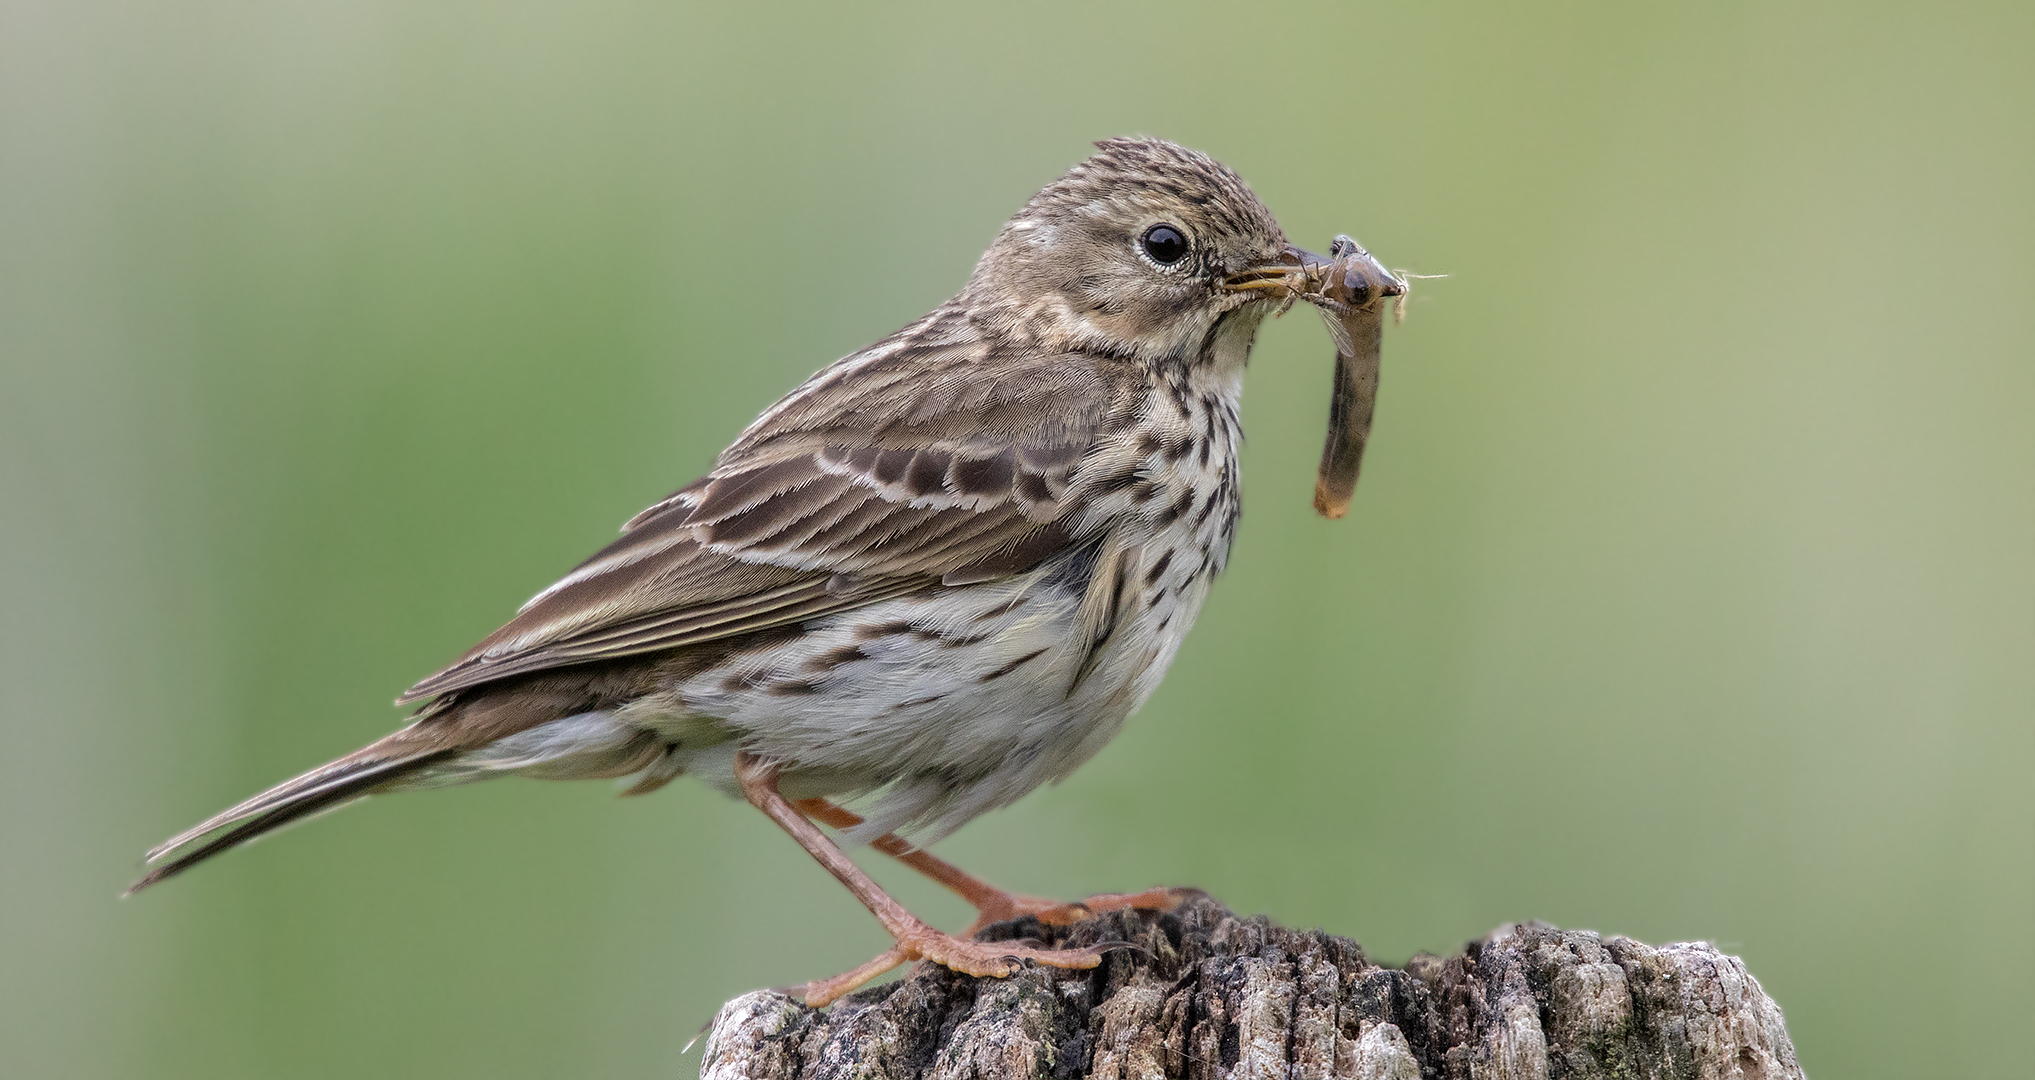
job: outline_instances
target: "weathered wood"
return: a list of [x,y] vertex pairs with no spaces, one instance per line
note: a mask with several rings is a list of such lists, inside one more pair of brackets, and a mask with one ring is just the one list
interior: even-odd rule
[[1214,1080],[1511,1080],[1602,1077],[1737,1080],[1802,1077],[1779,1010],[1737,959],[1701,943],[1658,946],[1533,923],[1506,925],[1452,957],[1416,956],[1401,969],[1374,965],[1354,941],[1237,917],[1203,896],[1168,914],[1115,913],[1060,931],[1026,919],[989,928],[984,939],[1037,938],[1051,944],[1130,941],[1090,973],[1031,968],[1007,980],[973,979],[925,964],[906,979],[858,993],[825,1010],[810,1010],[781,994],[762,990],[730,1001],[715,1019],[700,1075],[711,1080],[815,1080],[901,1078],[1012,1080],[1071,1077]]

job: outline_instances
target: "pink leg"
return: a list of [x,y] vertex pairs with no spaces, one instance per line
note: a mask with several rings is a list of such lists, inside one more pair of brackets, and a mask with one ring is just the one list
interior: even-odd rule
[[[915,869],[959,895],[977,909],[979,915],[962,935],[970,937],[987,925],[1031,914],[1047,925],[1068,926],[1094,914],[1126,909],[1169,911],[1178,906],[1185,894],[1178,889],[1156,888],[1133,894],[1101,894],[1073,904],[1008,892],[967,873],[921,849],[916,849],[894,834],[886,834],[872,841],[871,846]],[[862,824],[863,818],[824,799],[797,800],[792,805],[808,817],[834,828],[844,829]]]
[[806,1005],[823,1007],[900,964],[925,959],[965,974],[978,977],[1009,977],[1027,961],[1077,970],[1096,967],[1106,949],[1101,946],[1064,950],[1031,949],[1007,943],[981,943],[945,934],[916,918],[886,893],[777,790],[777,770],[745,752],[737,756],[736,775],[747,800],[771,818],[837,879],[877,918],[897,944],[881,955],[843,975],[806,984],[801,990]]

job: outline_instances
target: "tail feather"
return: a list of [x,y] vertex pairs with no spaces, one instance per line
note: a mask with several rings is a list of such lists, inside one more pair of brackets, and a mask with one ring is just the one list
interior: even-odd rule
[[343,758],[286,782],[225,811],[153,848],[145,859],[153,867],[122,894],[131,895],[175,875],[208,858],[277,829],[340,806],[371,793],[374,789],[434,764],[458,752],[450,748],[431,749],[393,756],[376,755],[377,746]]
[[416,722],[358,751],[296,777],[220,813],[151,849],[144,860],[151,869],[128,888],[127,896],[173,876],[210,857],[275,830],[374,793],[445,786],[511,774],[556,779],[637,776],[639,790],[648,790],[678,774],[682,765],[662,736],[599,711],[570,712],[553,698],[510,695],[499,700],[483,698],[463,706],[426,710]]

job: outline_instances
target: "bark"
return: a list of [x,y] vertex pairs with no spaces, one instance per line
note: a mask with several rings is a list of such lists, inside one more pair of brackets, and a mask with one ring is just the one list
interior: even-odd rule
[[1508,924],[1447,959],[1422,954],[1398,968],[1376,965],[1349,939],[1273,926],[1264,918],[1241,919],[1199,895],[1169,914],[1115,913],[1059,931],[1027,919],[988,928],[984,939],[1036,938],[1054,944],[1130,941],[1091,972],[1028,969],[1006,980],[973,979],[925,964],[904,979],[852,995],[827,1010],[811,1010],[774,991],[757,991],[726,1003],[713,1023],[700,1074],[712,1080],[1063,1078],[1234,1080],[1507,1080],[1611,1077],[1740,1080],[1802,1077],[1779,1010],[1737,959],[1700,942],[1659,946],[1534,923]]

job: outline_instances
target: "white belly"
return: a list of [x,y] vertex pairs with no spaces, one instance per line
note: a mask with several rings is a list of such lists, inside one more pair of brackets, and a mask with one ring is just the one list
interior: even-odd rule
[[[866,809],[866,835],[903,830],[928,843],[984,811],[1014,801],[1043,783],[1062,778],[1100,749],[1155,688],[1206,593],[1206,582],[1170,591],[1156,608],[1143,603],[1143,589],[1127,590],[1125,608],[1107,638],[1092,647],[1079,626],[1082,594],[1055,584],[1050,566],[1010,581],[941,589],[878,603],[807,624],[804,634],[736,656],[677,688],[684,713],[625,715],[630,722],[670,731],[686,770],[733,793],[732,761],[736,745],[783,764],[782,788],[789,797],[879,795]],[[1149,564],[1130,562],[1122,570],[1141,575]]]

